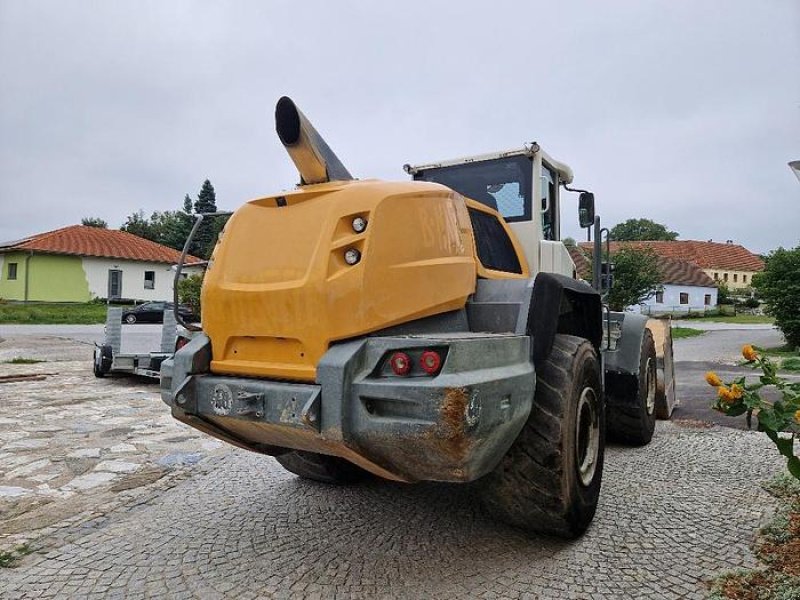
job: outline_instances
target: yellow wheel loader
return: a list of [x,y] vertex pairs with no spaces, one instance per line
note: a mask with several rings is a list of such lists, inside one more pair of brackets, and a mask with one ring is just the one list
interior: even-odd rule
[[[277,134],[301,173],[297,189],[252,200],[233,212],[214,249],[202,287],[202,331],[161,365],[161,393],[176,419],[239,447],[274,456],[283,467],[301,477],[337,484],[372,475],[396,481],[474,482],[488,510],[498,519],[531,531],[576,538],[589,526],[597,505],[602,475],[606,430],[629,443],[645,444],[652,435],[656,412],[668,417],[674,404],[670,330],[635,314],[612,314],[603,307],[600,252],[596,252],[594,286],[577,279],[573,262],[560,239],[559,191],[573,181],[570,169],[547,156],[535,143],[515,151],[406,168],[413,181],[355,180],[290,98],[283,97],[275,109]],[[592,193],[580,193],[579,221],[600,234]]]

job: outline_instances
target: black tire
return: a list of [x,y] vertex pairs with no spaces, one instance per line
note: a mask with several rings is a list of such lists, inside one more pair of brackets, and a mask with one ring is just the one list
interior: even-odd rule
[[109,372],[113,359],[111,347],[107,345],[95,346],[93,361],[93,372],[95,377],[102,378]]
[[124,317],[124,321],[128,324],[135,324],[137,320],[136,316],[132,314],[129,314]]
[[302,478],[330,484],[345,484],[358,482],[369,476],[368,472],[342,458],[304,451],[294,450],[274,457],[285,469]]
[[590,524],[596,511],[601,484],[605,443],[605,419],[599,360],[592,344],[583,338],[559,334],[555,338],[550,356],[537,369],[536,389],[530,415],[521,433],[495,470],[479,482],[479,493],[488,512],[497,519],[530,532],[544,533],[570,539],[580,536]]
[[648,444],[653,436],[656,418],[656,407],[657,367],[655,346],[652,334],[649,329],[645,329],[641,344],[639,372],[636,387],[632,390],[636,396],[627,398],[615,396],[613,391],[608,399],[608,428],[609,438],[621,443],[634,446],[642,446]]

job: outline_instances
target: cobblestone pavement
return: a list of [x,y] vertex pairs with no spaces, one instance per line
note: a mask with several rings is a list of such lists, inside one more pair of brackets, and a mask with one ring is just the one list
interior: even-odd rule
[[610,447],[608,453],[600,506],[592,527],[579,541],[567,542],[524,534],[490,521],[480,510],[468,486],[429,484],[410,486],[378,481],[351,487],[331,487],[300,480],[282,470],[273,459],[224,446],[171,421],[153,386],[125,380],[94,380],[84,361],[0,366],[0,370],[59,372],[39,382],[0,384],[0,486],[22,489],[0,498],[0,542],[6,547],[29,539],[36,552],[21,559],[14,568],[0,570],[0,598],[142,597],[203,598],[373,598],[377,597],[508,598],[703,598],[708,593],[704,582],[726,570],[755,564],[749,547],[756,529],[773,507],[769,496],[757,485],[783,466],[769,442],[760,434],[721,428],[693,429],[660,422],[653,442],[645,448]]

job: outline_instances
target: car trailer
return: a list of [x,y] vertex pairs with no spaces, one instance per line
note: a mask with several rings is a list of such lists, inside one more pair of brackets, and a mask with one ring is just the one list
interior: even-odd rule
[[174,311],[165,311],[161,333],[160,352],[122,352],[122,315],[123,309],[119,307],[108,307],[105,331],[105,339],[103,344],[95,344],[93,366],[93,370],[96,377],[103,377],[108,374],[117,374],[134,375],[159,379],[161,363],[174,353],[177,335],[177,327]]

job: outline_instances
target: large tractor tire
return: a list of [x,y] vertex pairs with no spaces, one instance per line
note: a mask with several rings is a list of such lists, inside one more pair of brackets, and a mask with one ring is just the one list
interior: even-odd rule
[[530,532],[544,533],[570,539],[580,536],[592,521],[598,501],[603,468],[605,441],[605,419],[600,367],[596,351],[589,341],[582,338],[558,334],[555,340],[550,356],[537,370],[536,388],[530,415],[521,433],[495,470],[480,481],[479,492],[489,513],[499,520]]
[[648,444],[651,440],[654,432],[656,417],[657,358],[653,337],[649,329],[645,329],[641,344],[640,362],[634,398],[623,398],[615,397],[612,390],[608,399],[609,412],[608,421],[608,430],[609,438],[628,445],[639,446]]
[[345,484],[358,482],[369,476],[368,472],[342,458],[304,451],[294,450],[274,457],[280,465],[292,473],[302,478],[330,484]]

